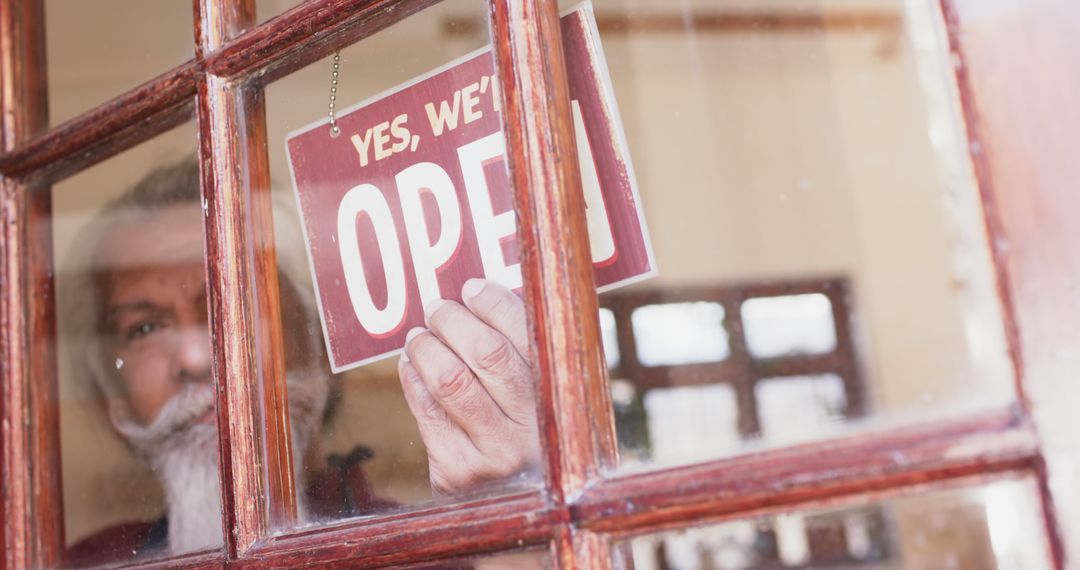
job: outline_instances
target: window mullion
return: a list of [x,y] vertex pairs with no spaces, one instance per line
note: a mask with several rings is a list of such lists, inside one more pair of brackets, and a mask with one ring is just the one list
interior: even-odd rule
[[[492,0],[491,21],[496,63],[503,88],[503,117],[507,138],[507,157],[518,213],[525,290],[533,342],[533,363],[540,376],[539,411],[549,493],[555,506],[563,506],[616,461],[616,443],[598,321],[598,306],[584,213],[585,209],[572,125],[566,67],[564,62],[557,4],[554,0]],[[556,540],[557,558],[563,568],[600,568],[610,565],[608,552],[598,553],[585,536],[565,526],[566,540]]]
[[[560,531],[553,545],[553,559],[558,560],[558,568],[580,568],[592,570],[611,570],[616,567],[616,561],[612,556],[621,556],[622,552],[613,552],[610,536],[585,529],[577,528],[571,525],[565,525]],[[629,558],[624,558],[620,567],[628,567]]]
[[503,96],[509,167],[514,186],[522,248],[522,264],[534,343],[534,360],[541,374],[542,429],[546,437],[549,478],[558,494],[572,496],[615,460],[615,439],[606,382],[606,368],[599,337],[598,307],[584,214],[585,209],[573,136],[565,67],[555,1],[541,0],[494,0],[493,37]]
[[[54,270],[52,266],[51,193],[48,187],[3,178],[0,212],[0,292],[0,342],[3,376],[3,436],[0,448],[3,452],[4,561],[7,568],[58,566],[61,561],[64,541],[61,499],[58,392],[55,344]],[[6,152],[47,126],[44,11],[42,0],[1,0],[0,5],[0,68],[2,75],[0,94],[3,148]]]
[[[199,80],[197,108],[200,140],[200,162],[205,214],[209,309],[219,395],[218,415],[223,501],[229,556],[240,556],[273,527],[295,520],[297,507],[289,431],[283,343],[282,337],[266,141],[265,104],[262,91],[208,73]],[[196,25],[197,51],[200,59],[229,40],[236,31],[254,23],[254,1],[202,0],[197,3]]]

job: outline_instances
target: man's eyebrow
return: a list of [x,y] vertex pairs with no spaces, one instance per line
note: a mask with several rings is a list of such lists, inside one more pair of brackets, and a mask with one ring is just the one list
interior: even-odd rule
[[155,312],[160,309],[154,304],[147,301],[139,301],[139,302],[119,304],[110,307],[107,314],[110,319],[121,313],[143,311]]

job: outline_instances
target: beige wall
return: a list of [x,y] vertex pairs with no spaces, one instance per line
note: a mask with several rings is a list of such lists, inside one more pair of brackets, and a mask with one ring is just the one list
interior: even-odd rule
[[[862,364],[879,411],[927,413],[927,408],[997,404],[1012,397],[1011,380],[978,196],[962,142],[964,137],[939,51],[925,52],[926,28],[894,32],[750,34],[746,33],[605,37],[604,44],[633,158],[661,275],[645,287],[832,275],[848,276],[853,283],[855,316]],[[613,0],[598,7],[630,4]]]
[[45,0],[50,123],[54,125],[69,119],[192,58],[193,54],[193,18],[192,3],[185,0],[96,0],[92,2],[81,0]]

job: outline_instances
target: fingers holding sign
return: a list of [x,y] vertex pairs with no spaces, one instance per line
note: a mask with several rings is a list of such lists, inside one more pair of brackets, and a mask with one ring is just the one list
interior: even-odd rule
[[417,421],[428,452],[431,482],[436,494],[450,494],[460,492],[482,483],[508,478],[536,468],[540,454],[535,408],[534,379],[528,358],[528,342],[524,304],[513,292],[495,283],[473,279],[462,290],[464,304],[442,300],[431,303],[427,308],[426,321],[429,328],[410,331],[399,367],[402,386],[409,406]]

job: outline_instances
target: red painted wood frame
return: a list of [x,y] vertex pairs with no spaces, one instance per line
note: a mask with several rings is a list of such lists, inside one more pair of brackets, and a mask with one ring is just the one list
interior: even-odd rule
[[46,127],[43,0],[0,0],[0,175],[0,253],[0,344],[2,361],[4,568],[59,566],[63,541],[57,414],[48,184],[150,138],[197,114],[202,169],[212,330],[218,391],[227,549],[160,561],[140,567],[291,567],[303,562],[369,567],[474,555],[526,545],[549,545],[561,568],[610,568],[612,538],[677,526],[862,499],[1013,474],[1033,474],[1039,480],[1056,567],[1080,565],[1080,447],[1070,423],[1080,405],[1080,385],[1071,376],[1080,366],[1080,321],[1075,295],[1080,278],[1080,227],[1072,221],[1080,209],[1080,162],[1073,159],[1080,146],[1080,77],[1073,68],[1080,57],[1080,10],[1072,0],[1031,0],[996,13],[983,0],[943,0],[977,177],[983,194],[1022,398],[1012,409],[636,475],[612,474],[615,448],[597,320],[596,312],[580,190],[554,0],[490,0],[491,27],[504,100],[510,167],[517,200],[535,363],[542,374],[540,404],[547,476],[543,490],[273,536],[269,532],[295,515],[295,491],[290,469],[273,251],[253,247],[270,237],[263,85],[432,4],[436,0],[311,0],[257,27],[251,1],[194,0],[196,59],[49,131]]

